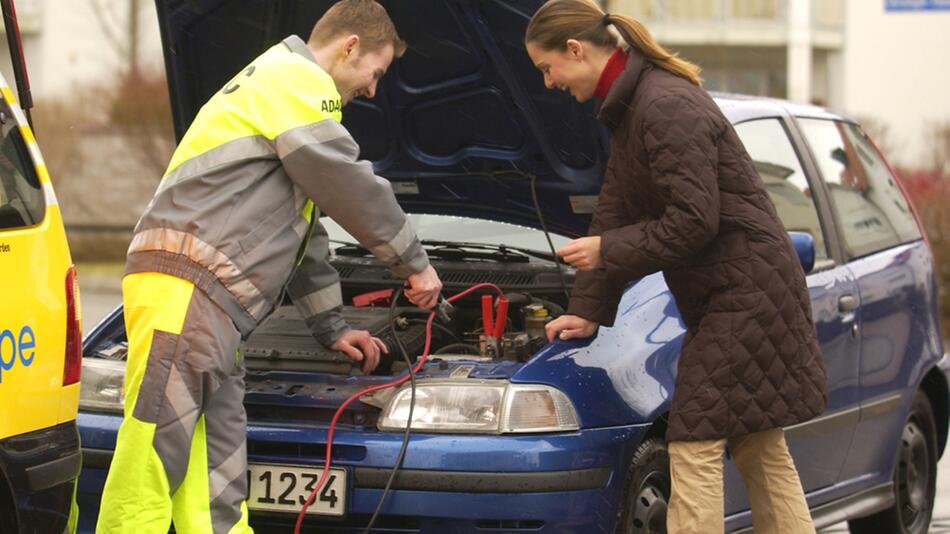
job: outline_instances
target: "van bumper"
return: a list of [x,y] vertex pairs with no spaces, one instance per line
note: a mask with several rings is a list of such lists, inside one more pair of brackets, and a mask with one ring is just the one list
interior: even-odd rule
[[63,532],[66,526],[73,496],[74,482],[81,468],[81,457],[79,436],[75,420],[48,428],[0,440],[0,482],[4,487],[0,488],[0,516],[12,517],[16,522],[15,528],[8,524],[0,525],[0,530],[6,531],[12,527],[22,532],[42,525],[44,532]]

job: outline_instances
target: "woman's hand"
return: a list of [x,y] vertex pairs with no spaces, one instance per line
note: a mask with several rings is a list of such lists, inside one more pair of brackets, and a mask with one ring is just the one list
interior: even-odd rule
[[592,236],[572,240],[556,252],[561,257],[575,268],[582,271],[588,271],[596,269],[601,266],[602,262],[600,252],[601,240],[600,236]]
[[546,324],[545,327],[546,334],[549,342],[556,336],[563,340],[574,338],[584,338],[591,337],[597,330],[600,324],[574,315],[563,315]]

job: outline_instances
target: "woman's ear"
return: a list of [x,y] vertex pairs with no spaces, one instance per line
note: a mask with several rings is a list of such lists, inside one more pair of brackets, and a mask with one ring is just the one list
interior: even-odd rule
[[567,39],[566,45],[567,53],[574,59],[578,60],[582,60],[584,56],[584,49],[583,45],[579,40],[573,39]]

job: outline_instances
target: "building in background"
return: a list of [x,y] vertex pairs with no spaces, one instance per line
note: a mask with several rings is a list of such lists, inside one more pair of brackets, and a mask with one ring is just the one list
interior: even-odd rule
[[[712,90],[779,97],[806,102],[814,101],[840,108],[842,95],[842,59],[845,40],[845,0],[609,0],[606,9],[630,14],[642,20],[661,43],[702,66],[706,86]],[[874,0],[856,0],[860,3],[868,3]]]
[[[34,52],[42,34],[41,7],[41,0],[20,0],[15,2],[19,25],[25,53],[31,56]],[[5,26],[0,23],[0,33],[3,37],[3,47],[4,53],[0,54],[0,70],[7,82],[14,85],[14,79],[11,58],[6,52],[6,39]]]
[[[122,259],[127,248],[132,227],[147,204],[169,160],[174,144],[155,5],[152,0],[15,0],[35,107],[33,111],[34,128],[59,199],[74,261]],[[15,84],[9,54],[0,52],[0,68],[9,83]]]
[[927,161],[933,127],[950,120],[950,64],[950,0],[604,0],[605,8],[642,19],[660,43],[702,66],[706,87],[713,90],[787,98],[794,101],[820,104],[866,119],[886,132],[889,155],[896,163],[913,168]]
[[[878,125],[887,132],[886,144],[892,160],[911,169],[928,163],[933,126],[950,122],[950,27],[950,0],[600,0],[608,10],[634,15],[645,22],[661,43],[702,66],[708,89],[771,96],[821,104],[862,118],[865,123]],[[161,69],[163,61],[154,4],[148,0],[16,0],[35,99],[62,97],[86,86],[107,86],[120,78],[133,62],[146,69]],[[8,56],[1,54],[0,67],[12,84],[13,77]]]
[[[146,0],[14,0],[29,71],[32,92],[35,99],[65,98],[81,89],[95,87],[110,87],[131,68],[162,69],[163,65],[157,17],[153,2]],[[0,57],[0,69],[12,85],[14,80],[10,57],[4,52]]]

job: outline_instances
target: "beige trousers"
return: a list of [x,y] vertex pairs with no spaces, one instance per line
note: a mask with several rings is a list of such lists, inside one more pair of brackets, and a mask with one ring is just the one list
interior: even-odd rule
[[[751,506],[754,532],[758,534],[786,534],[815,533],[799,478],[786,444],[783,430],[778,428],[729,439],[729,450],[745,482]],[[671,496],[667,516],[667,529],[670,534],[714,534],[724,532],[723,455],[727,439],[702,441],[678,441],[669,443],[671,483]]]

